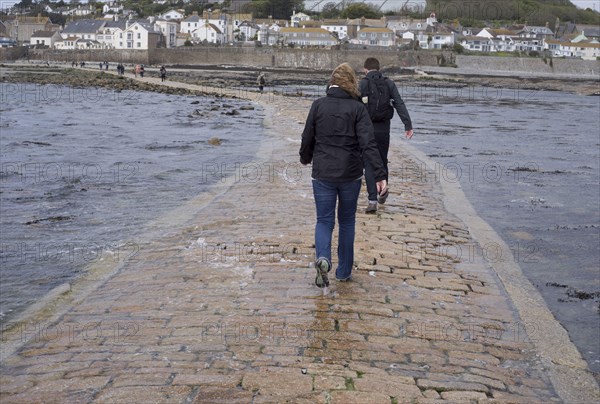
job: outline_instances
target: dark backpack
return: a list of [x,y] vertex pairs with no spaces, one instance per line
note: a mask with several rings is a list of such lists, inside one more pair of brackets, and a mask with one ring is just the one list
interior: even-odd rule
[[368,83],[368,93],[365,95],[368,96],[367,108],[372,122],[379,122],[392,119],[394,114],[394,110],[391,104],[390,88],[389,89],[386,77],[379,77],[375,78],[365,78]]

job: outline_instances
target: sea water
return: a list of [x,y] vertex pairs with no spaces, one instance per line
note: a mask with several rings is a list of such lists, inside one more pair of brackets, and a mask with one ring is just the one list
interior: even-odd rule
[[263,111],[245,101],[128,91],[118,92],[102,88],[79,88],[51,85],[3,83],[1,87],[0,134],[1,166],[0,181],[1,225],[0,319],[6,323],[57,285],[75,280],[90,262],[99,259],[113,259],[135,253],[137,247],[126,241],[143,231],[148,222],[178,207],[202,193],[256,155],[263,137]]
[[[595,372],[600,372],[600,118],[600,97],[585,96],[528,89],[502,89],[468,86],[455,88],[407,86],[398,85],[414,124],[415,135],[409,142],[436,161],[436,172],[428,174],[427,180],[458,182],[479,215],[489,223],[508,245],[511,251],[495,251],[494,254],[511,254],[529,279],[538,289],[555,317],[567,330],[572,340]],[[401,144],[404,133],[402,122],[396,117],[392,122],[392,143]],[[393,177],[389,186],[400,186]]]

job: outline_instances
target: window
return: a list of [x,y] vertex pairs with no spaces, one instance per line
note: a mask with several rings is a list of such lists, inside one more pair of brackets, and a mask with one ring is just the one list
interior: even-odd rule
[[138,33],[137,35],[137,39],[141,39],[141,33]]
[[384,38],[388,38],[389,36],[389,34],[388,33],[384,33],[383,36]]
[[364,33],[362,33],[360,34],[361,38],[365,38],[366,36],[366,34]]
[[141,48],[141,42],[137,42],[137,47],[140,48]]

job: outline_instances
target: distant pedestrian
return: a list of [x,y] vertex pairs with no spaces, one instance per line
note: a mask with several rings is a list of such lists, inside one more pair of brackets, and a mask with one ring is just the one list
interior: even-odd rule
[[134,74],[137,79],[137,75],[141,72],[141,68],[140,65],[135,65],[134,70]]
[[103,67],[103,63],[101,62],[100,61],[99,66],[99,67],[101,71]]
[[140,70],[140,75],[142,79],[144,76],[145,70],[144,65],[141,65]]
[[266,79],[264,73],[261,72],[258,77],[257,80],[258,88],[260,93],[263,93],[263,90],[266,83]]
[[72,68],[76,66],[76,62],[74,61],[72,61],[72,65],[71,63]]
[[162,67],[161,65],[160,72],[161,82],[164,82],[166,79],[166,69],[164,65]]
[[108,61],[106,61],[104,62],[105,68],[105,70],[108,70],[109,69],[109,65]]

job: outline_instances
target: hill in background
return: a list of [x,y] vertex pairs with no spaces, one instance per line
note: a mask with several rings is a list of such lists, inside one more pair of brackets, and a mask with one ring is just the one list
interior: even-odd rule
[[571,22],[581,24],[600,24],[600,14],[590,9],[579,9],[568,0],[480,0],[476,2],[460,0],[427,0],[426,13],[435,12],[437,19],[445,21],[457,20],[464,26],[492,25],[493,22],[502,23],[509,23],[516,22],[531,25],[545,25],[547,21],[553,27],[557,18],[562,22]]

